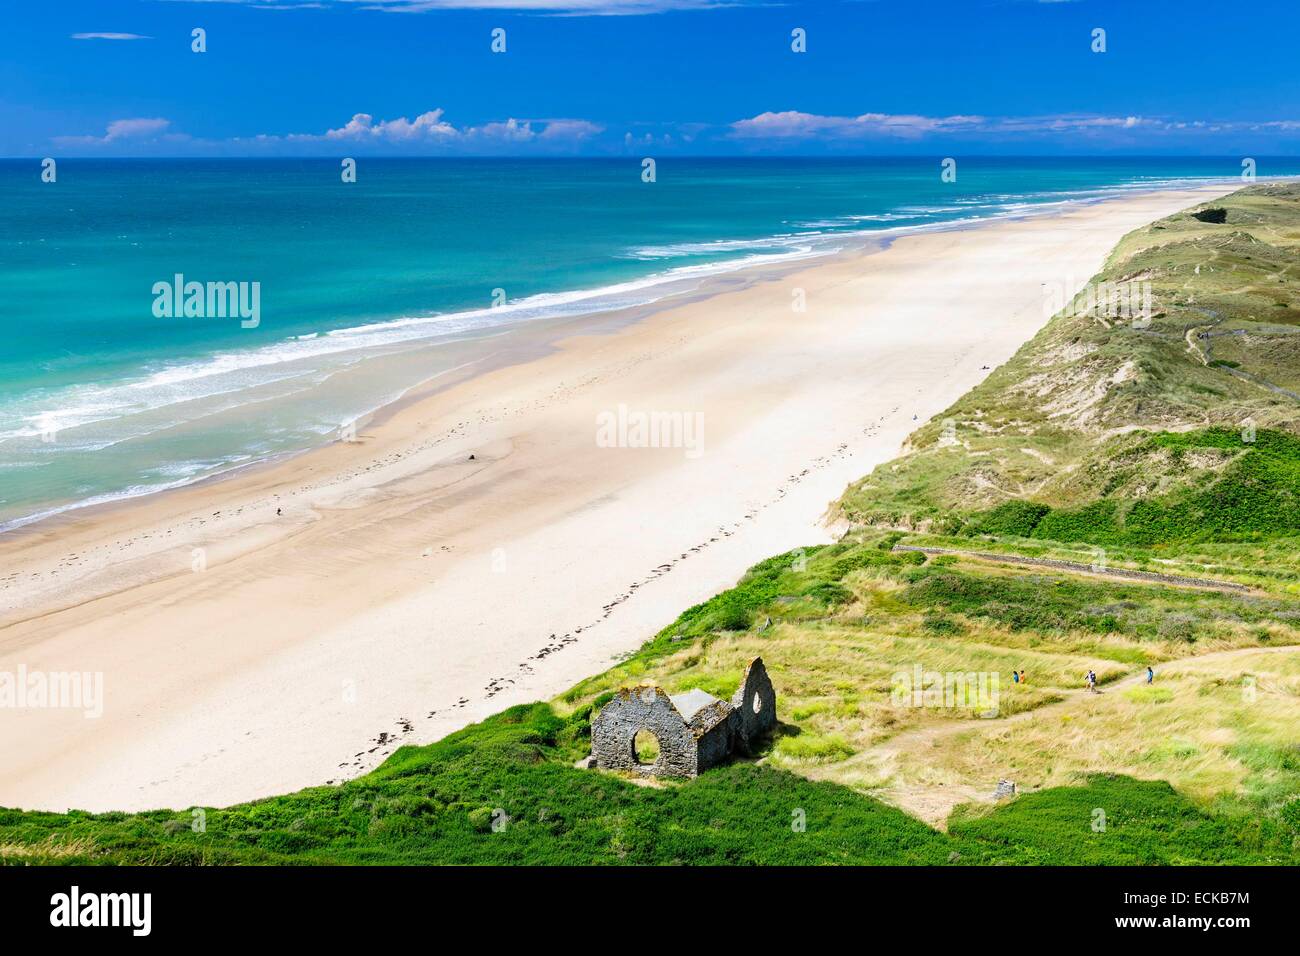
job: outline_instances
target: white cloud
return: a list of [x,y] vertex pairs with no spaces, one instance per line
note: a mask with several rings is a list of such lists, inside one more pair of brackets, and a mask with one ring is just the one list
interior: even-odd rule
[[434,109],[410,119],[405,117],[376,121],[371,114],[357,113],[343,126],[317,134],[294,133],[283,136],[262,136],[257,138],[263,142],[280,140],[296,143],[327,142],[345,142],[399,145],[448,146],[471,146],[476,143],[505,145],[526,143],[535,141],[555,145],[581,142],[604,131],[604,126],[585,120],[564,118],[539,120],[510,118],[477,126],[457,127],[444,119],[444,109]]
[[85,33],[75,33],[69,36],[71,39],[80,40],[98,40],[121,41],[144,40],[152,39],[152,37],[130,33],[106,32],[89,32]]
[[795,111],[765,113],[731,123],[731,133],[735,138],[756,139],[798,139],[818,137],[849,138],[878,136],[913,139],[932,133],[950,132],[977,129],[986,121],[982,117],[958,115],[946,117],[930,117],[912,114],[867,113],[852,117],[819,115]]
[[[54,142],[62,146],[74,145],[91,146],[115,144],[125,141],[136,141],[156,139],[167,131],[170,126],[170,121],[163,118],[128,118],[113,121],[109,123],[103,136],[71,136],[55,137]],[[184,138],[173,133],[172,138]]]
[[597,135],[604,131],[604,126],[585,120],[560,119],[547,122],[539,137],[544,140],[555,140],[578,141]]
[[523,153],[530,147],[541,153],[567,152],[605,131],[605,126],[587,120],[570,118],[536,119],[509,118],[477,125],[457,126],[447,120],[443,109],[434,109],[411,118],[377,119],[370,113],[357,113],[344,125],[318,133],[261,134],[252,138],[237,138],[220,145],[227,148],[253,147],[264,153],[283,145],[298,153],[315,145],[349,145],[369,148],[373,152],[412,153]]
[[990,137],[1065,134],[1087,135],[1142,132],[1155,135],[1190,130],[1214,132],[1275,130],[1284,131],[1296,128],[1296,121],[1217,122],[1176,120],[1132,115],[1118,116],[1084,114],[1020,117],[987,117],[975,115],[957,115],[938,117],[910,114],[867,113],[856,116],[819,115],[795,111],[763,113],[731,123],[728,134],[732,139],[781,141],[814,139],[828,141],[880,138],[913,139],[934,135],[944,136],[967,133],[986,135]]
[[[405,142],[453,137],[458,134],[455,128],[442,120],[443,110],[437,109],[423,113],[411,120],[401,117],[397,119],[375,123],[371,114],[357,113],[342,127],[325,131],[323,138],[329,140],[344,140]],[[310,134],[291,134],[290,139],[317,139],[321,137]]]
[[380,9],[407,12],[424,12],[432,10],[458,9],[463,10],[486,9],[585,15],[643,15],[674,11],[702,10],[743,5],[723,0],[360,0]]
[[466,137],[485,139],[490,141],[519,143],[533,140],[537,135],[530,122],[517,120],[512,118],[502,122],[489,123],[477,128],[469,128],[463,132]]
[[686,144],[695,149],[730,143],[747,151],[781,150],[804,144],[835,149],[975,138],[986,143],[1055,140],[1089,146],[1142,146],[1163,142],[1200,141],[1209,136],[1294,136],[1300,129],[1300,119],[1215,121],[1122,115],[1078,114],[1020,117],[867,113],[851,116],[825,115],[792,110],[765,112],[724,125],[693,123],[659,124],[631,123],[633,130],[615,139],[601,123],[575,118],[509,118],[472,125],[455,125],[441,108],[385,120],[369,113],[357,113],[341,125],[314,132],[270,133],[216,140],[201,138],[175,131],[165,118],[128,118],[111,121],[102,134],[54,137],[54,146],[94,153],[125,155],[334,155],[341,149],[356,155],[554,155],[621,152],[651,148],[674,149]]
[[203,140],[172,130],[170,121],[162,118],[134,118],[113,120],[101,136],[90,135],[54,137],[55,145],[118,153],[146,146],[165,146],[182,152],[216,155],[294,155],[330,152],[344,146],[372,153],[503,153],[522,152],[530,146],[540,153],[563,153],[604,132],[604,126],[587,120],[569,118],[539,119],[512,118],[459,128],[445,119],[443,109],[434,109],[410,118],[378,119],[370,113],[357,113],[341,126],[312,133],[261,134],[224,140]]
[[[402,13],[419,13],[442,10],[496,10],[577,16],[644,15],[676,11],[706,10],[741,6],[763,2],[765,0],[224,0],[265,9],[319,8],[335,4],[361,5],[365,9]],[[211,2],[211,0],[189,0],[189,2]]]
[[113,121],[109,124],[105,138],[108,141],[125,138],[136,138],[159,134],[166,130],[170,125],[170,121],[163,118],[133,118]]

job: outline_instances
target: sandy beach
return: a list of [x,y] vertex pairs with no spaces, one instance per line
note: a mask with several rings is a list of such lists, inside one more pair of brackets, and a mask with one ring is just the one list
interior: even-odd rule
[[[1042,216],[904,236],[880,252],[834,256],[724,281],[716,294],[671,302],[633,323],[607,315],[566,324],[552,343],[539,330],[503,339],[496,353],[416,392],[358,429],[357,438],[196,486],[58,517],[0,536],[0,671],[103,673],[103,715],[89,718],[78,709],[14,708],[0,715],[0,807],[101,810],[222,805],[352,777],[377,765],[398,746],[432,741],[512,704],[548,698],[638,646],[682,611],[728,586],[752,563],[788,549],[832,540],[826,509],[849,482],[896,455],[906,435],[984,378],[1046,322],[1044,283],[1084,284],[1125,232],[1238,186],[1230,184],[1137,194]],[[636,417],[653,411],[688,425],[668,447],[637,447]],[[599,421],[632,425],[602,437]]]

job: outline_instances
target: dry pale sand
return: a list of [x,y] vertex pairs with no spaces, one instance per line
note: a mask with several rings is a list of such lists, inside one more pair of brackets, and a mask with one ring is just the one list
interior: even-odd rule
[[[399,744],[427,742],[514,703],[550,697],[634,648],[686,608],[732,584],[747,566],[771,554],[830,539],[822,517],[846,484],[894,456],[906,435],[982,379],[1045,322],[1043,283],[1084,283],[1123,233],[1232,187],[1150,192],[1043,217],[904,237],[882,252],[834,257],[701,300],[683,302],[613,331],[569,336],[548,352],[418,396],[360,431],[360,441],[335,445],[218,481],[41,523],[0,539],[0,670],[104,672],[104,715],[52,709],[8,709],[0,717],[0,805],[36,808],[132,809],[225,804],[350,777],[376,765]],[[620,406],[703,414],[701,455],[670,449],[597,447],[596,416]],[[794,289],[806,290],[807,311],[792,311]]]

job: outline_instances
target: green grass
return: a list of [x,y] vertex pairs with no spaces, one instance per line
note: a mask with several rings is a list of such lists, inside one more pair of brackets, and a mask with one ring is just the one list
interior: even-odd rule
[[823,737],[805,736],[785,737],[777,743],[777,748],[781,755],[796,761],[842,759],[855,753],[855,748],[839,735],[830,735]]
[[1167,688],[1151,686],[1138,686],[1125,691],[1125,696],[1136,703],[1157,704],[1171,702],[1174,698],[1173,692]]
[[[932,612],[934,608],[971,618],[986,618],[1014,631],[1031,631],[1043,634],[1082,632],[1100,635],[1124,635],[1141,640],[1172,639],[1189,641],[1226,633],[1236,625],[1272,623],[1280,613],[1295,607],[1290,602],[1209,591],[1187,590],[1052,573],[995,574],[972,566],[964,568],[910,568],[899,577],[908,583],[898,598],[905,604]],[[955,628],[944,628],[942,632],[957,633]]]
[[[1220,844],[1202,841],[1190,848],[1165,830],[1138,836],[1132,820],[1146,819],[1154,802],[1148,784],[1105,782],[1035,794],[985,815],[973,811],[949,836],[849,785],[806,778],[803,771],[835,769],[862,746],[837,727],[872,726],[889,699],[889,657],[878,660],[880,678],[859,678],[849,666],[857,633],[869,653],[937,662],[942,669],[1003,670],[999,662],[1030,663],[1031,684],[1003,705],[1005,714],[1057,700],[1049,670],[1077,681],[1076,653],[1121,660],[1161,658],[1171,653],[1158,623],[1176,610],[1197,622],[1197,639],[1254,641],[1249,626],[1292,604],[1276,600],[981,567],[886,550],[899,536],[861,535],[831,545],[775,557],[756,565],[735,588],[688,611],[617,668],[581,683],[556,703],[515,707],[429,746],[401,748],[374,772],[356,780],[223,809],[207,808],[202,832],[194,832],[191,812],[106,814],[0,811],[0,858],[7,862],[211,864],[228,863],[718,864],[1079,862],[1154,859],[1166,862],[1296,861],[1291,810],[1262,812],[1259,833],[1234,830],[1235,804],[1205,826]],[[676,687],[695,686],[726,696],[739,682],[739,663],[756,651],[766,655],[782,696],[782,727],[764,764],[740,763],[707,772],[697,780],[653,786],[572,765],[589,750],[589,717],[622,682],[683,668]],[[1122,826],[1099,845],[1075,805],[1100,786]],[[1284,755],[1246,738],[1241,745],[1260,769],[1260,795],[1279,805],[1277,792],[1264,793],[1268,779],[1287,780]],[[1165,788],[1162,798],[1180,819],[1201,819],[1204,810]],[[772,628],[731,631],[731,617],[741,611],[748,620],[773,618]],[[847,601],[807,601],[832,583]],[[1035,829],[1021,802],[1043,809],[1042,827]],[[1061,839],[1063,808],[1070,808],[1073,840]],[[712,655],[738,641],[742,644],[712,664]]]
[[[689,783],[650,787],[565,765],[585,733],[586,711],[561,719],[545,704],[517,707],[430,746],[401,748],[376,772],[339,787],[322,787],[220,810],[207,810],[204,832],[195,832],[191,813],[64,814],[0,811],[0,852],[7,863],[294,864],[707,864],[712,865],[1086,863],[1295,863],[1300,810],[1293,805],[1276,821],[1208,817],[1165,785],[1115,778],[1033,794],[983,815],[959,815],[950,835],[938,832],[902,812],[837,784],[816,782],[786,771],[744,763],[718,768]],[[1094,807],[1105,807],[1109,829],[1102,835],[1090,830]]]
[[[1296,861],[1300,838],[1292,821],[1244,816],[1213,816],[1193,806],[1164,782],[1145,782],[1119,776],[1094,775],[1085,787],[1064,787],[1026,795],[989,814],[955,813],[949,828],[953,837],[980,845],[984,862],[1095,865],[1218,864],[1241,865],[1272,861]],[[1294,818],[1300,806],[1291,806],[1287,813]]]
[[1125,498],[1115,494],[1076,508],[1055,509],[1041,502],[1009,501],[971,518],[966,533],[1031,537],[1062,542],[1158,547],[1181,543],[1263,540],[1287,534],[1300,526],[1300,439],[1283,432],[1263,429],[1248,444],[1239,431],[1216,428],[1187,433],[1164,432],[1151,436],[1119,459],[1121,463],[1145,459],[1165,451],[1171,470],[1182,470],[1195,453],[1221,452],[1227,463],[1204,484],[1183,486],[1164,496]]
[[1051,512],[1050,506],[1040,503],[1015,499],[1001,503],[988,511],[971,516],[967,527],[967,534],[1000,535],[1018,537],[1031,537],[1043,518]]

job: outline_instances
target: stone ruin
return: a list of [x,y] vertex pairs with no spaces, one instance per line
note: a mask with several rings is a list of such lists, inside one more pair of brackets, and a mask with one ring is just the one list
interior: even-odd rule
[[[760,657],[753,660],[747,667],[739,687],[729,702],[697,689],[671,696],[655,685],[621,688],[591,721],[592,758],[597,768],[626,771],[646,776],[692,777],[736,754],[754,754],[758,743],[772,732],[776,724],[776,693]],[[651,733],[658,742],[659,754],[651,763],[641,763],[636,752],[636,737],[641,730]]]

